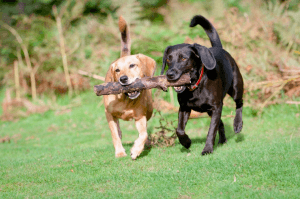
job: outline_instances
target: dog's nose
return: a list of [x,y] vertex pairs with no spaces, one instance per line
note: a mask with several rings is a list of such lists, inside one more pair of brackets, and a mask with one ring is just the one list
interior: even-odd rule
[[168,70],[166,73],[167,78],[169,79],[173,79],[176,75],[177,74],[175,70]]
[[125,84],[126,82],[127,84],[128,78],[126,75],[120,77],[120,82]]

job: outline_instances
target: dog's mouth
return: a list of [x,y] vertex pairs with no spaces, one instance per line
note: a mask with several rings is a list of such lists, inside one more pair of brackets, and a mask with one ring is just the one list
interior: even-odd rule
[[142,79],[137,77],[133,79],[128,79],[127,81],[123,82],[121,80],[117,81],[123,86],[129,86],[130,85],[138,79]]
[[174,90],[178,93],[182,93],[186,88],[186,86],[174,86]]
[[130,99],[135,99],[140,95],[140,91],[136,91],[132,92],[126,93]]
[[[137,98],[138,96],[139,98],[140,92],[141,91],[135,91],[131,92],[125,93],[131,100],[132,98],[132,100]],[[123,86],[128,86],[132,84],[136,79],[137,79],[139,78],[135,78],[133,81],[131,78],[131,81],[128,81],[125,83],[121,81],[118,82]]]

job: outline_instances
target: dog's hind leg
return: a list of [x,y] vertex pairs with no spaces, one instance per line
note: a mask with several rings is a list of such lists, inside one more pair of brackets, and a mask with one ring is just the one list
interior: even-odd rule
[[180,142],[184,147],[188,149],[190,147],[191,143],[191,141],[189,137],[185,134],[185,130],[186,124],[189,118],[191,111],[191,109],[189,108],[183,108],[181,105],[180,107],[178,117],[178,128],[176,129],[176,133]]
[[106,112],[106,116],[111,132],[113,142],[115,150],[115,156],[118,157],[123,157],[128,155],[125,152],[125,150],[122,145],[120,133],[121,131],[119,125],[118,119],[117,118],[112,116],[110,113]]
[[235,133],[239,133],[242,129],[243,125],[242,115],[243,103],[242,92],[241,92],[238,94],[235,93],[237,92],[234,88],[230,88],[230,89],[228,93],[234,100],[236,104],[236,113],[233,126],[234,126],[234,129]]
[[243,125],[242,115],[243,103],[243,91],[244,93],[243,84],[243,80],[239,70],[237,66],[234,61],[235,66],[233,72],[233,81],[232,85],[227,93],[232,97],[236,104],[236,115],[234,121],[234,125],[233,123],[235,133],[239,133],[242,129]]
[[234,121],[234,129],[235,133],[239,133],[242,129],[243,125],[242,114],[243,103],[243,99],[237,99],[236,101],[235,99],[236,105],[236,115]]

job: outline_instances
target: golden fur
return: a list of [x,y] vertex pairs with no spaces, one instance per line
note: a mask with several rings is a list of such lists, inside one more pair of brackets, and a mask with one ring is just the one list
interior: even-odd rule
[[[147,121],[151,118],[153,110],[151,90],[143,90],[136,99],[130,99],[127,94],[109,95],[104,96],[105,111],[108,123],[110,128],[114,146],[115,148],[115,157],[122,157],[127,155],[121,141],[122,133],[119,124],[119,118],[127,121],[134,119],[136,127],[139,133],[139,136],[131,150],[131,158],[136,159],[144,149],[144,145],[148,138],[147,129]],[[119,19],[119,28],[121,32],[121,47],[122,45],[121,53],[121,57],[110,65],[109,69],[106,75],[105,82],[118,82],[122,76],[127,76],[128,78],[127,84],[130,84],[138,78],[142,78],[148,76],[153,76],[156,66],[155,61],[151,58],[142,54],[133,55],[129,55],[128,49],[130,49],[130,41],[128,29],[126,22],[121,16]]]

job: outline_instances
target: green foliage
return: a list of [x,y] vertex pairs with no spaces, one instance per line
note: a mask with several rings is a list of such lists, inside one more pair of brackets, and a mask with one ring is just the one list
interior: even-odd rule
[[296,11],[299,10],[299,1],[297,0],[287,0],[289,1],[283,0],[263,0],[266,2],[264,3],[270,4],[270,3],[274,5],[279,4],[284,4],[286,5],[288,10],[292,10]]
[[237,8],[242,12],[246,12],[247,11],[247,7],[244,4],[243,0],[227,0],[219,1],[213,0],[209,1],[203,0],[180,0],[180,2],[184,2],[199,3],[203,4],[205,8],[209,10],[210,11],[215,7],[221,6],[217,4],[223,3],[226,8],[236,7]]
[[55,0],[38,0],[40,1],[32,0],[16,0],[12,1],[0,1],[1,12],[0,13],[0,20],[4,20],[6,23],[10,24],[14,24],[18,21],[12,19],[13,16],[21,14],[21,15],[25,15],[29,16],[33,14],[44,16],[48,16],[51,14],[53,5],[59,6],[63,1]]
[[202,3],[206,1],[207,0],[180,0],[180,2],[187,2],[185,1],[193,3],[199,3],[197,2],[201,3],[200,2]]
[[288,52],[290,50],[295,50],[299,49],[300,45],[300,10],[292,9],[290,9],[290,3],[286,4],[281,3],[277,1],[270,1],[267,5],[269,10],[272,11],[268,14],[270,15],[275,18],[276,18],[274,28],[274,32],[278,38],[278,42],[286,47],[287,47]]
[[165,5],[167,2],[167,0],[138,0],[136,1],[140,2],[141,6],[147,8],[155,8]]
[[227,7],[235,7],[239,9],[239,11],[244,12],[247,10],[246,7],[241,3],[243,3],[242,0],[225,0],[225,5],[226,3]]
[[139,13],[139,18],[143,20],[147,19],[148,20],[155,23],[160,23],[164,21],[164,15],[160,14],[158,10],[159,8],[167,5],[167,0],[137,0],[142,8],[142,9]]
[[110,14],[114,14],[116,10],[118,7],[113,4],[112,0],[90,0],[85,3],[85,9],[83,13],[84,14],[98,13],[104,16],[108,16]]
[[[206,32],[199,26],[189,29],[189,20],[195,14],[201,14],[212,20],[218,31],[224,46],[237,60],[246,81],[259,81],[264,80],[269,72],[278,71],[274,64],[284,48],[285,53],[281,59],[285,60],[285,64],[299,67],[299,59],[292,53],[299,48],[299,17],[299,12],[295,9],[289,9],[291,4],[269,3],[254,11],[248,1],[235,0],[193,1],[168,1],[160,0],[146,1],[126,0],[122,2],[110,0],[102,1],[98,0],[78,1],[73,0],[64,2],[52,1],[40,1],[39,4],[44,4],[51,8],[56,4],[59,12],[66,7],[62,17],[63,32],[69,66],[71,73],[76,73],[80,69],[103,76],[105,75],[110,63],[117,59],[120,53],[120,35],[117,23],[118,16],[122,14],[130,26],[132,45],[132,54],[142,53],[155,59],[158,67],[155,74],[159,74],[164,50],[167,46],[187,42],[195,42],[210,46]],[[17,22],[11,26],[18,32],[27,48],[34,63],[40,63],[37,74],[45,77],[49,71],[63,72],[59,43],[59,37],[55,19],[51,10],[49,16],[42,16],[36,13],[29,15],[11,15],[12,19]],[[0,26],[0,33],[5,40],[1,40],[0,61],[3,67],[0,71],[0,82],[10,87],[14,86],[11,78],[13,61],[17,59],[18,55],[22,57],[24,63],[24,55],[20,50],[20,46],[13,35],[5,29]],[[169,96],[166,92],[160,96],[169,101]],[[29,73],[23,63],[21,70],[25,73]],[[244,69],[250,65],[254,68],[248,72]],[[4,4],[7,5],[16,6],[18,1],[14,4]],[[259,20],[252,16],[259,15]],[[228,9],[235,6],[239,9]],[[266,73],[258,71],[262,69]],[[91,84],[95,83],[91,79]]]
[[88,59],[91,57],[92,53],[92,49],[91,48],[87,48],[86,50],[85,48],[85,58]]
[[77,7],[82,4],[83,6],[83,14],[88,14],[92,13],[101,15],[106,16],[115,12],[117,8],[113,3],[112,0],[94,0],[82,1],[70,0],[66,1],[52,0],[42,0],[38,1],[32,0],[17,0],[13,1],[1,1],[0,3],[2,14],[2,16],[6,15],[7,16],[12,16],[20,14],[28,15],[34,14],[43,16],[52,15],[52,5],[60,6],[66,3],[70,5],[68,9],[71,10]]
[[[198,26],[197,26],[193,28],[187,28],[186,33],[190,38],[195,39],[198,35],[200,38],[207,39],[208,39],[208,37],[205,31],[202,27]],[[186,22],[184,26],[187,27],[189,27],[189,22]]]

